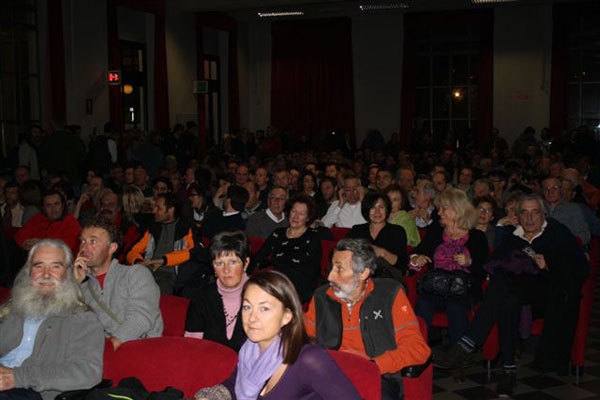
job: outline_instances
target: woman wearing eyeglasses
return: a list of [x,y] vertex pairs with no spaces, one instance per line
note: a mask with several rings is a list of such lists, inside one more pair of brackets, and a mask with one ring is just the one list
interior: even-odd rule
[[240,310],[242,289],[248,278],[246,271],[250,261],[250,246],[246,235],[240,231],[231,232],[226,231],[214,236],[209,250],[214,272],[217,278],[215,282],[205,288],[191,301],[186,318],[185,336],[211,340],[225,345],[237,351],[247,338],[242,326],[241,318],[239,318]]
[[494,248],[495,233],[496,231],[494,222],[497,211],[496,202],[492,196],[486,195],[487,196],[476,197],[473,201],[476,211],[478,211],[478,219],[475,228],[485,233],[490,250]]

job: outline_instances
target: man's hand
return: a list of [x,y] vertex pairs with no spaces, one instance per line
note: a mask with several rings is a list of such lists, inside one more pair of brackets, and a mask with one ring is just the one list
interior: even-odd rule
[[14,377],[14,373],[13,369],[4,367],[0,365],[0,391],[10,390],[11,389],[15,388]]
[[86,276],[88,267],[87,266],[88,259],[82,256],[81,257],[81,252],[80,252],[75,260],[73,264],[73,270],[74,276],[78,283],[81,284],[85,278]]
[[338,190],[337,196],[339,204],[338,203],[339,208],[342,208],[344,205],[346,201],[345,190],[342,188]]
[[152,259],[154,260],[144,261],[139,263],[139,264],[147,267],[155,271],[161,266],[163,265],[163,260],[161,259]]
[[33,239],[28,239],[23,242],[23,249],[29,251],[36,243],[40,241],[40,239],[38,238],[31,238]]
[[116,337],[112,336],[108,338],[109,339],[113,345],[115,351],[116,350],[121,346],[120,345],[122,344],[121,340]]
[[535,254],[534,259],[539,269],[544,270],[548,270],[548,267],[544,257],[542,254]]

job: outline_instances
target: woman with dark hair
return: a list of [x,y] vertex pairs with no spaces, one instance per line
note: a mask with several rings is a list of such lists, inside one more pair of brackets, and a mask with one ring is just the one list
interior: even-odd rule
[[186,319],[185,336],[211,340],[225,345],[237,351],[246,339],[239,316],[240,309],[242,288],[247,280],[246,270],[250,261],[250,246],[246,235],[240,231],[231,232],[227,231],[214,236],[209,250],[214,272],[217,278],[215,282],[205,288],[195,297],[191,300]]
[[172,183],[170,179],[162,176],[159,176],[152,181],[152,188],[153,198],[155,201],[159,194],[168,193],[173,192],[173,187]]
[[397,184],[392,184],[385,189],[384,193],[390,201],[391,207],[391,212],[389,213],[388,220],[389,223],[403,227],[407,236],[407,244],[413,247],[418,245],[421,240],[418,229],[416,225],[415,218],[408,213],[408,196],[405,190]]
[[316,207],[312,198],[304,194],[300,194],[290,200],[289,223],[288,228],[278,228],[267,238],[265,243],[255,256],[254,268],[260,268],[270,265],[287,276],[293,283],[297,290],[302,302],[308,302],[318,282],[320,270],[321,249],[320,236],[318,231],[310,228],[310,224],[316,219]]
[[316,176],[312,172],[308,171],[304,171],[299,180],[300,192],[314,198],[317,194],[317,183]]
[[364,224],[354,225],[346,236],[347,238],[358,239],[366,239],[373,245],[378,259],[379,264],[392,266],[402,271],[406,270],[407,260],[406,246],[407,244],[406,232],[401,226],[388,223],[388,219],[391,209],[391,205],[387,196],[378,192],[370,192],[366,194],[361,203],[361,211],[363,216],[368,222]]
[[229,378],[221,384],[200,390],[194,397],[198,400],[209,400],[290,399],[359,399],[360,396],[352,384],[325,350],[315,344],[311,344],[305,329],[302,307],[291,282],[286,276],[274,271],[269,271],[252,276],[244,286],[242,294],[242,314],[243,326],[248,338],[240,350],[237,368]]

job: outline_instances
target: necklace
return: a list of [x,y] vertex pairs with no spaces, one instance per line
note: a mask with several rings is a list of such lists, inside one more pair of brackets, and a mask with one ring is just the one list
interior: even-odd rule
[[236,321],[237,317],[237,313],[236,312],[233,316],[229,314],[225,308],[225,306],[223,309],[225,317],[226,323],[226,327],[228,327],[234,323]]

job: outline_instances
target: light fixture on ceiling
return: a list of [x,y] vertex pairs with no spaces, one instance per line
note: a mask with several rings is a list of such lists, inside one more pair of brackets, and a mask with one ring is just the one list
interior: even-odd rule
[[398,9],[406,9],[410,7],[407,3],[375,3],[373,4],[365,4],[359,5],[359,9],[364,12],[365,11],[380,11]]
[[483,4],[500,3],[504,3],[515,2],[519,0],[471,0],[471,3],[474,4]]
[[300,16],[304,15],[304,12],[300,11],[274,11],[272,12],[258,12],[257,15],[262,18],[269,17],[279,17],[296,16]]

